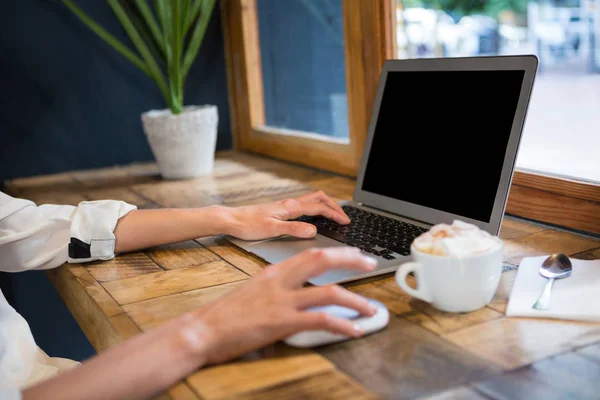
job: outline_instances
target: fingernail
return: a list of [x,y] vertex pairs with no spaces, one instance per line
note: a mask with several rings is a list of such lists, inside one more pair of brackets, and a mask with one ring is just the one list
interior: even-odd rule
[[316,227],[314,226],[310,226],[306,228],[306,233],[311,236],[317,235],[316,234]]
[[370,304],[369,307],[369,311],[371,315],[373,315],[377,312],[377,308],[378,309],[376,305]]
[[353,328],[354,330],[354,335],[357,337],[362,336],[364,332],[363,333],[363,329],[357,324],[354,324]]

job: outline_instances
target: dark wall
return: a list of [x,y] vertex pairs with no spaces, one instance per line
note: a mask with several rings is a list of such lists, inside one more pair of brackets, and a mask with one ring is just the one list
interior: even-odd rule
[[[150,109],[165,108],[164,100],[154,82],[93,33],[58,0],[19,0],[3,2],[0,17],[0,161],[0,180],[26,176],[152,160],[152,155],[141,126],[140,114]],[[220,120],[217,148],[223,149],[232,147],[226,83],[223,40],[219,10],[216,6],[202,46],[186,83],[185,104],[214,104],[218,106]],[[76,1],[84,11],[121,40],[131,46],[125,34],[106,1]]]

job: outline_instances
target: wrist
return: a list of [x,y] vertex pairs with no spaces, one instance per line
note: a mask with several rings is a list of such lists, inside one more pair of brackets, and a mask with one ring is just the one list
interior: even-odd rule
[[207,327],[197,313],[188,313],[177,319],[175,326],[177,326],[176,332],[175,347],[181,356],[180,361],[183,365],[187,365],[190,370],[200,368],[207,363],[208,355],[208,351],[211,346],[211,337],[209,328]]
[[200,209],[202,216],[200,217],[203,222],[210,221],[211,227],[210,236],[221,234],[231,235],[235,232],[235,228],[238,224],[234,211],[234,208],[218,205],[213,205]]

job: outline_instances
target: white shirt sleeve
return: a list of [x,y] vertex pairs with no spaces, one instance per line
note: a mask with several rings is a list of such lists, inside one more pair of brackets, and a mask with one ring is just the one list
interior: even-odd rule
[[[137,207],[120,201],[99,201],[83,202],[76,206],[44,205],[36,206],[33,202],[12,197],[0,192],[0,270],[11,272],[38,269],[47,269],[57,267],[66,262],[84,262],[101,259],[106,260],[114,257],[115,236],[113,232],[119,219]],[[0,291],[0,400],[21,400],[21,389],[35,379],[39,380],[56,373],[59,368],[55,363],[61,359],[51,359],[47,356],[40,358],[42,353],[36,345],[27,323],[6,301]]]
[[12,197],[0,192],[0,271],[17,272],[26,270],[55,268],[66,262],[86,262],[96,260],[107,260],[114,257],[115,236],[113,232],[119,219],[137,207],[121,201],[110,200],[81,202],[78,206],[44,205],[37,206],[31,201]]

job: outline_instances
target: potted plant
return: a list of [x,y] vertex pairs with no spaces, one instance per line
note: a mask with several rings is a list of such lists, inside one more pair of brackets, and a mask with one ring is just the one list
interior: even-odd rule
[[212,171],[216,146],[218,111],[216,105],[192,106],[184,106],[184,85],[191,66],[199,51],[215,4],[215,0],[155,0],[153,8],[144,0],[126,1],[106,0],[136,49],[136,53],[103,28],[91,18],[71,0],[62,0],[65,5],[89,28],[148,76],[155,81],[166,102],[167,108],[160,110],[150,110],[141,114],[142,125],[163,178],[168,179],[181,179],[202,175]]

